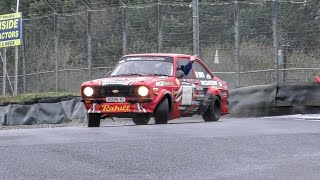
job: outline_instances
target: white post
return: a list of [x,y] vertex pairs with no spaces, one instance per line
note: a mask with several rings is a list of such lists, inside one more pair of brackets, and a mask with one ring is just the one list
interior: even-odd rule
[[[19,56],[18,52],[19,54],[19,47],[17,46],[15,46],[15,71],[14,75],[15,73],[14,80],[14,90],[13,94],[15,97],[18,93],[18,73],[19,69],[18,68]],[[17,0],[16,10],[17,14],[19,10],[19,0]]]
[[19,10],[19,0],[17,0],[16,12],[20,11]]
[[3,53],[1,57],[3,65],[3,81],[2,92],[2,96],[6,96],[6,79],[7,73],[6,69],[7,67],[6,63],[7,59],[6,58],[6,52],[7,54],[6,49],[7,48],[3,48],[2,54]]

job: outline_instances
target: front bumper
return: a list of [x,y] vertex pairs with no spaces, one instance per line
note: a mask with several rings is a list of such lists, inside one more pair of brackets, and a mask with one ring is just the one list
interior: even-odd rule
[[[135,98],[127,98],[126,101],[127,102],[131,104],[140,103],[151,103],[152,101],[152,99],[150,98],[145,98],[141,99]],[[100,99],[82,99],[81,102],[86,103],[98,103],[96,104],[109,103],[105,101],[106,100]]]
[[116,117],[114,114],[131,114],[140,113],[138,114],[145,113],[153,113],[154,107],[151,98],[141,98],[137,99],[133,98],[128,99],[127,98],[125,102],[106,102],[105,100],[101,99],[82,99],[81,102],[83,102],[86,108],[88,114],[89,113],[96,113],[107,114],[111,116]]

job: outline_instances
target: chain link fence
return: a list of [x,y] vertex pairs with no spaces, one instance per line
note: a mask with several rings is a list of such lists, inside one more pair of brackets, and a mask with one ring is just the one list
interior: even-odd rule
[[[174,53],[198,54],[216,75],[227,82],[230,89],[245,86],[267,84],[313,81],[314,76],[320,73],[320,4],[317,0],[303,1],[238,1],[226,3],[215,3],[215,1],[198,2],[198,0],[182,1],[173,1],[158,0],[151,4],[135,5],[126,4],[122,6],[101,8],[95,7],[71,13],[56,13],[43,17],[36,17],[23,20],[24,36],[20,55],[22,60],[19,66],[19,93],[29,92],[68,91],[78,92],[82,82],[92,79],[105,77],[122,55],[133,53],[169,52]],[[11,60],[14,55],[12,49],[7,49],[7,56],[8,60],[7,67],[9,75],[13,75],[14,65]],[[12,83],[14,78],[9,76]],[[10,85],[6,90],[10,92]]]

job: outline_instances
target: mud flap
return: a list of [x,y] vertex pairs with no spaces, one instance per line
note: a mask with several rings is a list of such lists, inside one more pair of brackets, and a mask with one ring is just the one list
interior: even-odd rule
[[96,109],[97,104],[96,103],[92,103],[91,107],[90,108],[87,112],[88,113],[101,113],[101,111]]

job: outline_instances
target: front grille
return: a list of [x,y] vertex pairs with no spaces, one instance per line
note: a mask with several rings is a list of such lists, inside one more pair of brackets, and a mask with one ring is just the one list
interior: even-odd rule
[[99,96],[102,97],[129,97],[134,96],[134,88],[133,86],[119,85],[109,85],[107,86],[103,86],[99,87]]

